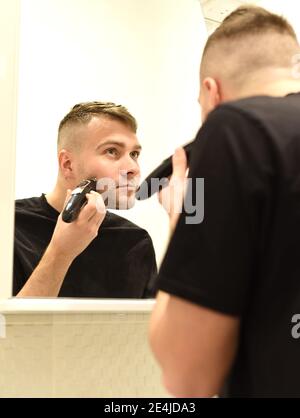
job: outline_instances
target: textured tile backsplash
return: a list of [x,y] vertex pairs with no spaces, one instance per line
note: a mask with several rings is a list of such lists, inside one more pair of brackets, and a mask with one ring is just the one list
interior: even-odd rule
[[160,372],[149,349],[147,339],[147,332],[149,313],[139,313],[131,312],[125,313],[28,314],[11,314],[5,315],[6,325],[6,337],[0,339],[0,397],[161,397],[168,396],[162,386]]

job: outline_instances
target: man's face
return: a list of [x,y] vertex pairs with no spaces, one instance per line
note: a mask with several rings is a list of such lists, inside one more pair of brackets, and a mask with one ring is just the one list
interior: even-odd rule
[[135,134],[122,122],[105,117],[94,117],[89,123],[79,128],[81,130],[79,133],[81,146],[76,156],[76,160],[74,165],[76,173],[76,180],[79,184],[83,179],[96,178],[98,182],[97,190],[102,194],[104,199],[110,208],[127,209],[133,206],[135,202],[135,195],[140,179],[140,170],[138,160],[141,147]]

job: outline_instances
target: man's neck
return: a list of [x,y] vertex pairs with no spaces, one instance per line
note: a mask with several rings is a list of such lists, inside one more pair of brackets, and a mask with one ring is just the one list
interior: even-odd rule
[[57,183],[53,190],[45,195],[48,204],[58,211],[59,213],[63,210],[66,197],[67,191],[66,189],[62,187]]
[[253,89],[244,89],[241,93],[237,95],[236,99],[240,99],[249,97],[254,96],[262,96],[283,97],[292,93],[300,93],[300,83],[295,84],[294,82],[284,81],[273,83],[270,85],[266,84],[266,85],[259,88]]
[[276,70],[259,72],[248,78],[246,84],[237,91],[235,95],[235,99],[244,98],[254,96],[264,96],[283,97],[291,93],[295,93],[300,92],[300,79],[294,78],[291,75],[291,69],[278,69]]

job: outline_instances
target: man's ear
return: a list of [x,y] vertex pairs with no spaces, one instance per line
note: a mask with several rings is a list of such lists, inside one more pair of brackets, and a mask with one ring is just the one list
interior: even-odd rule
[[58,154],[59,171],[66,180],[72,179],[74,177],[73,160],[73,154],[65,149],[61,149]]
[[211,111],[220,104],[222,100],[220,87],[217,81],[211,77],[207,77],[203,80],[202,85],[203,91],[205,96],[208,109],[208,111]]

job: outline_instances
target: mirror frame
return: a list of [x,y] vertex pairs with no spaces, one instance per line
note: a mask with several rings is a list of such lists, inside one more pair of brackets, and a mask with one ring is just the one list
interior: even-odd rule
[[20,9],[20,0],[1,1],[0,28],[0,89],[1,137],[5,139],[1,143],[2,151],[0,155],[1,200],[0,211],[0,299],[10,298],[12,294],[13,247],[14,216],[15,164],[16,133],[17,111],[18,75],[19,45]]

